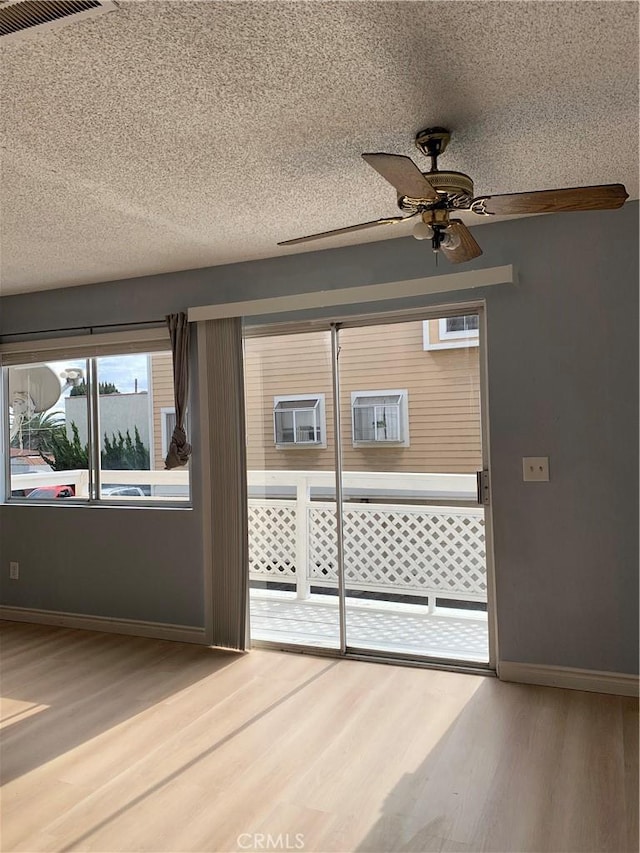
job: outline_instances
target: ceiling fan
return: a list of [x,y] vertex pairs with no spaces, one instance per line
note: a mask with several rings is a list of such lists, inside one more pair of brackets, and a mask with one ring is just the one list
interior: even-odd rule
[[385,218],[280,242],[281,246],[293,245],[326,237],[386,225],[394,225],[419,215],[413,234],[418,239],[430,239],[434,253],[440,250],[451,263],[467,262],[482,254],[482,250],[462,220],[450,217],[452,212],[464,210],[482,216],[614,209],[620,207],[628,196],[624,185],[619,183],[603,185],[474,197],[474,186],[470,177],[460,172],[439,170],[437,161],[448,145],[452,133],[445,128],[433,127],[420,131],[415,138],[416,147],[432,161],[430,170],[423,173],[408,156],[385,153],[363,153],[362,158],[396,189],[398,207],[409,215]]

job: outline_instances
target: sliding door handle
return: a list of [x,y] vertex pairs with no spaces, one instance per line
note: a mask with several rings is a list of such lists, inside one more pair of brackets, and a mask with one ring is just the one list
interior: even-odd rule
[[489,505],[490,501],[490,493],[489,472],[487,468],[476,472],[477,486],[477,503],[480,505]]

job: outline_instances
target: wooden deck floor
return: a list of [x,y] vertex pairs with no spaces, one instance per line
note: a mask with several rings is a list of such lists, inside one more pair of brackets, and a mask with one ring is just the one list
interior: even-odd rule
[[[183,644],[18,623],[2,623],[2,850],[7,851],[177,851],[301,850],[305,853],[420,851],[539,853],[624,853],[638,850],[638,742],[637,701],[628,698],[503,683],[494,678],[267,651],[234,654]],[[279,846],[265,846],[270,836]]]
[[[346,598],[347,644],[352,647],[413,656],[417,655],[487,664],[489,660],[487,612],[445,608],[436,608],[435,614],[429,614],[427,606],[350,598]],[[251,639],[280,643],[333,648],[339,647],[339,624],[338,601],[337,596],[313,595],[307,600],[296,599],[295,593],[281,592],[252,588],[251,593]]]

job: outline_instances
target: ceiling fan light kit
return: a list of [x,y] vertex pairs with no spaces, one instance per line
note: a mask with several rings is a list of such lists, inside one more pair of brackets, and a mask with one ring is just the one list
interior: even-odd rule
[[413,235],[417,240],[431,239],[433,252],[442,252],[451,263],[467,262],[482,254],[482,250],[461,219],[450,219],[450,214],[462,210],[481,216],[546,213],[613,209],[621,207],[628,196],[624,185],[618,183],[585,187],[545,190],[521,193],[474,197],[474,183],[468,175],[454,171],[441,171],[438,167],[438,158],[449,145],[451,132],[443,127],[430,127],[419,132],[415,138],[416,147],[430,159],[430,171],[422,172],[408,156],[385,153],[363,153],[362,158],[396,189],[398,208],[409,215],[381,219],[280,242],[282,247],[382,225],[393,225],[419,215],[420,219],[414,227]]
[[430,224],[421,220],[413,227],[413,234],[414,238],[419,240],[428,239],[432,239],[434,233],[433,229]]

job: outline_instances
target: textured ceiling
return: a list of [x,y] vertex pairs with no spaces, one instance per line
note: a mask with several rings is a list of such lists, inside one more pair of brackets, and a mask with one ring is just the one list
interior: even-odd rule
[[0,245],[2,294],[143,275],[388,238],[402,232],[387,227],[293,248],[278,249],[276,241],[398,213],[393,189],[360,159],[360,152],[375,150],[409,154],[426,169],[427,161],[413,146],[413,136],[421,127],[438,124],[450,127],[455,135],[440,165],[472,175],[477,195],[622,181],[634,199],[638,197],[638,5],[634,2],[373,2],[158,2],[122,2],[117,11],[0,48],[2,151]]

